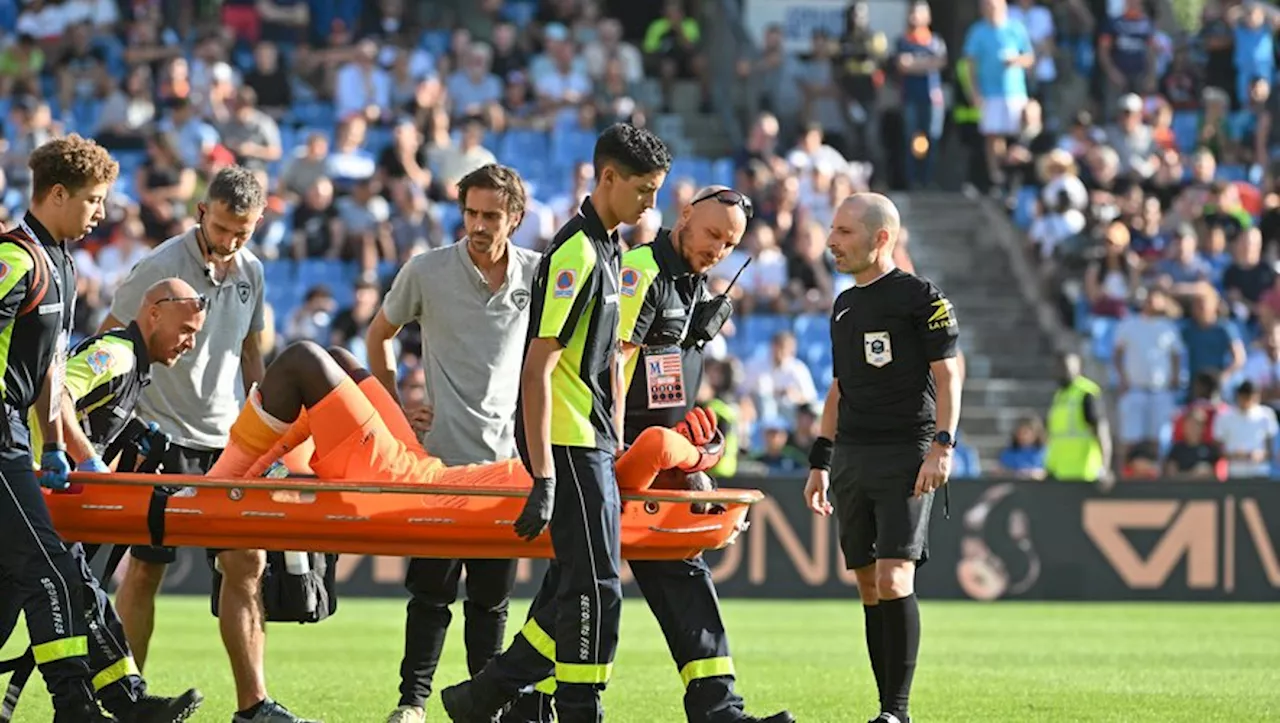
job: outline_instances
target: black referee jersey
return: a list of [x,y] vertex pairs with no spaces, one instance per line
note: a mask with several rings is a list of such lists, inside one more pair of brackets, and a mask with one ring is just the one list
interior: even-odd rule
[[935,431],[936,385],[930,370],[930,363],[955,356],[959,329],[953,307],[939,288],[926,279],[895,269],[868,284],[849,288],[836,298],[831,318],[834,376],[840,391],[836,443],[856,445],[900,444],[911,441],[926,442],[932,439]]

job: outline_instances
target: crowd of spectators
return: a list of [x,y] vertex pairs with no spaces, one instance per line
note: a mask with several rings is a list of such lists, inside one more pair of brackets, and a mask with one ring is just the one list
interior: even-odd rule
[[[58,133],[77,132],[95,137],[121,162],[122,175],[109,201],[109,218],[75,251],[79,274],[78,333],[91,333],[103,317],[118,283],[150,249],[194,223],[208,178],[232,162],[253,169],[270,193],[267,217],[249,247],[266,263],[269,355],[300,339],[340,344],[362,357],[364,334],[396,269],[415,253],[455,241],[462,231],[454,181],[473,168],[495,161],[515,166],[529,183],[530,203],[514,243],[540,250],[593,184],[589,153],[598,129],[621,119],[643,126],[680,111],[710,117],[709,66],[698,0],[655,3],[653,18],[637,26],[605,15],[598,0],[486,0],[419,3],[400,0],[229,0],[189,3],[160,0],[0,0],[0,220],[9,226],[23,213],[29,179],[25,161],[31,149]],[[851,5],[848,31],[815,35],[812,54],[783,53],[773,30],[760,52],[745,52],[737,70],[748,78],[747,143],[737,153],[717,158],[678,157],[656,210],[624,234],[627,244],[645,243],[676,217],[698,186],[716,182],[734,185],[754,197],[757,217],[739,250],[714,273],[713,289],[723,290],[748,257],[753,260],[731,290],[738,310],[723,339],[713,346],[710,395],[732,406],[743,469],[794,473],[813,436],[831,373],[826,313],[843,284],[825,250],[825,234],[836,204],[870,182],[877,147],[875,97],[888,72],[925,73],[925,97],[936,89],[941,60],[908,68],[911,49],[869,29],[864,3]],[[418,343],[409,327],[399,339],[401,373],[413,379]],[[926,50],[939,47],[907,31]],[[680,109],[681,93],[694,101]]]
[[[1280,94],[1271,94],[1277,67],[1276,31],[1280,26],[1280,10],[1254,0],[1210,0],[1195,5],[1199,14],[1156,15],[1162,4],[1134,0],[1106,3],[1106,13],[1093,15],[1082,1],[1071,0],[1045,7],[1028,0],[1009,10],[1007,23],[1024,23],[1037,62],[1024,72],[1032,93],[1012,142],[992,152],[987,176],[977,182],[1007,202],[1016,222],[1027,231],[1028,255],[1036,260],[1047,288],[1059,300],[1063,318],[1083,335],[1113,405],[1117,473],[1129,478],[1172,476],[1218,479],[1277,476],[1277,411],[1280,407],[1280,144]],[[1017,431],[1000,465],[1019,474],[1035,474],[1032,450],[1044,446],[1038,421],[1028,420]],[[1081,42],[1080,30],[1091,27],[1095,42]]]

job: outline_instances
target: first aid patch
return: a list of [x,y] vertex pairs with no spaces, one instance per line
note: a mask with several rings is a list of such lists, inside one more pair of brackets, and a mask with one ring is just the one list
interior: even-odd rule
[[86,363],[95,375],[100,375],[104,374],[110,369],[112,361],[112,356],[110,352],[104,349],[96,349],[86,357]]
[[555,278],[553,298],[572,298],[575,286],[576,278],[575,272],[571,269],[564,269],[559,272]]
[[631,268],[623,268],[620,279],[621,283],[621,295],[629,297],[634,296],[637,290],[640,275],[639,272]]

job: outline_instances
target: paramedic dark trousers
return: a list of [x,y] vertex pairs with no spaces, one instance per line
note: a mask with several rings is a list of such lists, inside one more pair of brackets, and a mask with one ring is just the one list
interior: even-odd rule
[[55,531],[37,479],[29,446],[29,434],[17,411],[5,408],[11,438],[0,451],[0,575],[4,580],[6,596],[13,595],[24,612],[35,659],[58,711],[75,709],[93,700],[89,670],[89,644],[81,572],[74,556]]
[[400,705],[423,707],[431,692],[432,681],[440,660],[447,631],[452,618],[450,606],[456,599],[461,571],[466,568],[466,591],[464,636],[469,673],[474,676],[502,650],[510,595],[516,572],[516,560],[415,559],[409,561],[405,584],[412,597],[408,603],[404,655],[401,665]]
[[593,449],[552,446],[556,478],[556,495],[550,531],[555,556],[536,600],[536,609],[509,650],[495,659],[492,668],[500,682],[515,682],[517,687],[545,678],[548,658],[555,657],[555,708],[560,723],[596,722],[604,716],[599,697],[608,680],[617,646],[621,610],[620,501],[611,453]]

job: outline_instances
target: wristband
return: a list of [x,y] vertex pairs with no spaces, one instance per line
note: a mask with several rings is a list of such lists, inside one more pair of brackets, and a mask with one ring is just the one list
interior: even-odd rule
[[48,442],[43,445],[42,450],[43,453],[58,452],[65,452],[66,448],[64,444],[56,442]]
[[818,437],[812,445],[809,455],[809,463],[811,469],[819,469],[825,471],[830,471],[834,446],[832,440],[822,437]]

